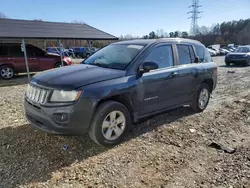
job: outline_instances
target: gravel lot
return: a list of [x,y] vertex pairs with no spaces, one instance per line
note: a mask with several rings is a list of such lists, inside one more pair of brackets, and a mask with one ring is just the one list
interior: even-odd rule
[[[215,57],[214,60],[219,66],[218,86],[213,94],[208,108],[202,113],[194,115],[189,108],[181,108],[149,119],[135,126],[123,144],[111,149],[105,149],[97,146],[87,137],[66,137],[50,135],[36,129],[29,125],[24,116],[23,104],[23,96],[27,85],[18,85],[7,87],[0,87],[0,187],[56,187],[60,188],[77,187],[181,187],[250,187],[250,71],[250,67],[232,67],[228,68],[223,65],[223,57]],[[231,154],[227,153],[222,150],[213,148],[208,145],[213,142],[220,144],[227,147],[236,148],[235,152]],[[228,73],[228,71],[235,71],[235,73]],[[63,149],[66,144],[67,149]]]

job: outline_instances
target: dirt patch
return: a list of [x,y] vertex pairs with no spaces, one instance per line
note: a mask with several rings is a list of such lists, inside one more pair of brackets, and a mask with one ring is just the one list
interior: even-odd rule
[[[219,66],[218,84],[208,107],[203,113],[195,114],[188,108],[181,108],[149,119],[135,126],[123,144],[108,150],[97,146],[87,137],[65,137],[50,135],[40,131],[29,125],[25,119],[23,107],[23,96],[26,85],[13,86],[0,88],[0,167],[0,186],[7,187],[92,187],[199,187],[250,187],[250,151],[249,147],[250,141],[250,67],[223,67],[223,57],[216,57],[215,61]],[[237,149],[232,155],[208,146],[212,142]],[[229,74],[228,71],[235,71]]]

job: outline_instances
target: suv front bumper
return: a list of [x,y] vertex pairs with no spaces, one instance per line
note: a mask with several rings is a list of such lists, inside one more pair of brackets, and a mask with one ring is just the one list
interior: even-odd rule
[[[83,115],[79,115],[80,111],[76,109],[76,105],[60,106],[59,108],[58,106],[54,107],[46,107],[38,105],[36,105],[25,99],[24,104],[26,116],[28,121],[34,126],[46,132],[54,134],[73,135],[83,135],[87,133],[90,122],[90,118]],[[62,123],[60,118],[62,113],[63,114],[67,116],[67,120],[63,122]],[[86,120],[84,123],[84,118],[86,118]]]

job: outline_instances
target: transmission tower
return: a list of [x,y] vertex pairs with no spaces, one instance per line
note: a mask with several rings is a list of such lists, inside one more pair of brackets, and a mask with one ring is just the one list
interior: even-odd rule
[[193,2],[194,3],[190,6],[189,7],[189,8],[193,9],[186,14],[191,14],[191,16],[187,19],[191,19],[191,26],[190,31],[191,35],[197,35],[199,31],[197,30],[199,30],[198,27],[198,19],[202,17],[199,17],[199,14],[203,12],[198,10],[200,9],[199,8],[203,5],[199,5],[199,0],[192,0]]

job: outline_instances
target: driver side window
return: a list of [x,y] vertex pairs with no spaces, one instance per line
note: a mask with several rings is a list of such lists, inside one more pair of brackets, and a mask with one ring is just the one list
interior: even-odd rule
[[158,69],[165,68],[173,66],[174,63],[173,58],[173,53],[172,46],[170,45],[163,45],[161,46],[155,47],[148,55],[145,59],[144,61],[153,61],[158,63]]

